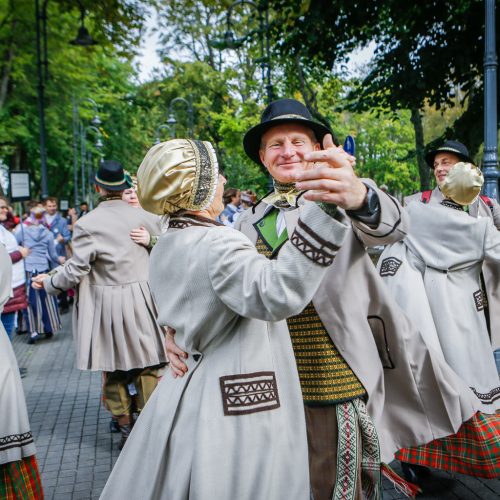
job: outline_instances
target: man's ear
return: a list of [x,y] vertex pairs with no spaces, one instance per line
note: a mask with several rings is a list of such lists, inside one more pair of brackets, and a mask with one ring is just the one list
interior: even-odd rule
[[318,151],[322,149],[322,147],[320,143],[318,142],[316,142],[313,147],[313,151]]

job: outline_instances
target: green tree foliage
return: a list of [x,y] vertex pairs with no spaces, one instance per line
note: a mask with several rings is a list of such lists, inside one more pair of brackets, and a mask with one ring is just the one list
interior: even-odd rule
[[[50,193],[69,197],[72,192],[73,145],[72,102],[79,102],[79,117],[85,128],[89,126],[95,112],[85,99],[94,98],[99,108],[104,157],[118,159],[133,173],[158,134],[165,140],[174,130],[159,126],[169,121],[171,101],[177,97],[188,99],[193,107],[194,137],[213,142],[231,185],[255,190],[261,195],[267,190],[268,176],[247,158],[242,149],[242,138],[246,130],[258,121],[266,100],[265,87],[261,79],[259,12],[247,4],[238,4],[232,11],[230,28],[242,41],[236,49],[221,51],[215,48],[227,31],[226,12],[232,1],[196,0],[106,0],[86,3],[86,26],[99,44],[86,48],[69,45],[79,25],[79,9],[73,0],[49,0],[47,4],[49,77],[45,84],[46,106],[47,152]],[[354,5],[347,1],[277,0],[269,3],[273,80],[276,95],[297,98],[304,101],[316,119],[330,125],[342,142],[348,132],[357,139],[359,172],[387,185],[394,193],[417,189],[416,159],[411,131],[412,116],[399,96],[371,93],[366,94],[366,106],[353,105],[348,112],[346,95],[357,96],[369,89],[369,82],[357,83],[346,80],[341,63],[351,50],[371,40],[387,43],[386,52],[379,48],[377,59],[390,49],[396,50],[384,36],[413,33],[410,18],[398,29],[391,27],[401,14],[396,2],[357,0]],[[36,191],[40,188],[39,134],[34,9],[33,0],[0,0],[0,157],[12,168],[32,171]],[[145,28],[145,19],[151,6],[158,11],[162,66],[151,81],[139,83],[132,61]],[[188,136],[187,108],[178,102],[173,111],[176,120],[175,135]],[[417,110],[435,109],[447,105],[425,95],[424,105]],[[94,133],[88,129],[88,147],[96,157]],[[417,17],[417,3],[412,12]],[[468,91],[459,87],[461,95]]]
[[[100,44],[92,47],[71,46],[68,42],[76,37],[80,13],[74,2],[52,0],[47,2],[48,77],[45,83],[47,161],[50,192],[68,196],[72,191],[72,98],[79,100],[90,97],[97,101],[102,113],[105,156],[116,155],[120,158],[130,158],[130,153],[137,138],[128,120],[126,96],[133,90],[132,78],[134,73],[131,63],[144,20],[146,2],[131,2],[108,0],[88,4],[86,26]],[[0,0],[0,155],[12,169],[28,169],[32,174],[36,193],[40,187],[39,132],[35,30],[35,9],[33,0]],[[83,124],[88,125],[93,115],[91,108],[81,106],[81,117]],[[127,131],[127,140],[109,141],[111,137],[124,138],[116,133],[120,128]]]
[[483,98],[482,77],[484,18],[484,3],[479,0],[462,0],[454,2],[434,1],[406,3],[395,0],[358,0],[354,2],[342,0],[327,1],[323,0],[278,0],[272,3],[285,19],[275,24],[276,47],[279,54],[299,60],[304,72],[322,70],[327,72],[344,61],[351,51],[370,42],[376,42],[375,58],[366,77],[350,93],[351,109],[359,111],[374,109],[397,111],[403,109],[411,110],[416,138],[415,148],[422,178],[422,187],[426,188],[428,183],[428,170],[423,158],[422,112],[429,107],[441,111],[459,105],[461,115],[436,137],[432,137],[434,144],[446,137],[462,140],[475,153],[481,144],[483,135]]

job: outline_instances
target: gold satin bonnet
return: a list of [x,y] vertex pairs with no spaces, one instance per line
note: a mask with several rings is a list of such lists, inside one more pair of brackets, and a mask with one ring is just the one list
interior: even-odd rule
[[175,139],[155,145],[148,151],[137,172],[138,188],[137,194],[141,205],[145,210],[160,215],[168,215],[181,210],[197,211],[207,209],[213,201],[218,180],[218,164],[214,149],[210,142],[184,139]]

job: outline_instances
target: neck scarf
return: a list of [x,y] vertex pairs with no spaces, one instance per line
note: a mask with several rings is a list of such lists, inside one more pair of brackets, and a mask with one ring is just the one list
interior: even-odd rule
[[262,201],[279,209],[287,209],[296,208],[297,200],[301,193],[295,188],[295,184],[291,183],[281,183],[275,180],[274,181],[274,192],[264,198]]

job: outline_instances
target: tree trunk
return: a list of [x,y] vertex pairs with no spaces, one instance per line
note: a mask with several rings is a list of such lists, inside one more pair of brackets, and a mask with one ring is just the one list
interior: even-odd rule
[[320,112],[317,105],[317,94],[307,80],[306,76],[304,73],[300,60],[300,56],[296,54],[295,61],[296,75],[298,78],[298,85],[306,106],[311,113],[311,115],[326,126],[330,128],[329,120],[323,115]]
[[[5,59],[2,63],[0,67],[0,109],[4,106],[7,98],[9,87],[11,70],[14,57],[14,45],[11,37],[8,47],[6,48]],[[14,20],[13,25],[13,31],[14,33],[17,26],[17,24]]]
[[415,133],[415,139],[416,155],[420,179],[420,186],[421,192],[430,189],[430,170],[425,160],[424,154],[425,154],[424,138],[422,121],[422,117],[419,108],[415,107],[411,109],[411,121],[413,125]]

